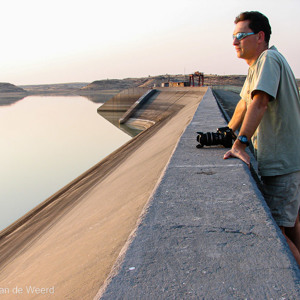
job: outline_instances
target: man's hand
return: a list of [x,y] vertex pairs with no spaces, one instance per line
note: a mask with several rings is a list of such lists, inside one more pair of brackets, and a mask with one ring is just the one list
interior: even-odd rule
[[225,154],[223,158],[226,159],[228,159],[232,157],[234,158],[238,158],[247,164],[247,165],[250,169],[250,156],[245,152],[246,145],[242,144],[241,142],[237,140],[233,145],[233,147],[227,152]]

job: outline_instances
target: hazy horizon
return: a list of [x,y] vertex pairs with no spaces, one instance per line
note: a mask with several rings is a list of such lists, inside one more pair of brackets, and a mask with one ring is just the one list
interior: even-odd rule
[[[135,76],[131,76],[133,77],[116,78],[112,78],[96,79],[89,82],[87,81],[67,82],[60,82],[46,83],[26,84],[21,84],[16,86],[21,86],[40,85],[55,85],[74,84],[80,84],[84,83],[89,84],[95,81],[108,80],[120,80],[140,78],[148,78],[148,76],[141,76],[139,77]],[[205,75],[212,76],[246,76],[246,74],[208,74],[204,73],[204,77]],[[185,74],[170,74],[164,73],[166,74],[160,74],[151,76],[151,77],[162,76],[187,76],[191,73]],[[4,83],[5,82],[0,82],[0,83]]]
[[44,0],[13,0],[2,3],[3,16],[0,20],[2,31],[0,54],[0,82],[6,82],[17,85],[51,84],[81,82],[91,82],[96,80],[132,78],[154,76],[166,74],[188,74],[198,71],[208,74],[229,75],[246,75],[248,67],[245,61],[237,58],[232,42],[232,35],[234,28],[234,19],[240,12],[248,10],[257,10],[268,16],[272,29],[270,46],[275,45],[286,58],[291,66],[296,78],[300,78],[300,61],[298,57],[300,40],[293,38],[294,32],[300,25],[298,14],[300,7],[300,0],[288,0],[284,2],[277,0],[254,0],[250,2],[238,0],[213,0],[209,1],[197,0],[180,1],[176,0],[152,1],[146,4],[136,0],[119,1],[79,0]]

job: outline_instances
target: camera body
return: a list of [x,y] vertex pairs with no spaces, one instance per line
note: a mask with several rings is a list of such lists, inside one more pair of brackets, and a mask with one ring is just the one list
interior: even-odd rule
[[222,145],[226,148],[231,148],[233,143],[236,138],[236,136],[234,132],[228,127],[222,127],[217,129],[217,132],[209,132],[205,133],[201,132],[197,132],[197,139],[198,143],[197,148],[201,148],[205,145],[207,146],[218,145]]

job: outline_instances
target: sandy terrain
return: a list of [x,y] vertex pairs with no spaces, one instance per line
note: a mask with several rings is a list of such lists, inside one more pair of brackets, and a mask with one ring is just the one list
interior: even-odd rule
[[[147,203],[159,181],[181,135],[193,116],[206,88],[167,89],[162,89],[144,111],[140,112],[140,116],[152,118],[157,123],[139,135],[40,205],[10,227],[0,233],[0,291],[1,299],[79,299],[93,299],[109,274],[120,253],[139,222]],[[39,289],[30,290],[34,287]]]

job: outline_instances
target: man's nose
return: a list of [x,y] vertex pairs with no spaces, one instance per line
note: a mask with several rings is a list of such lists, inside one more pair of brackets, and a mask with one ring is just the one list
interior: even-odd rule
[[236,37],[233,39],[233,45],[238,45],[240,42]]

